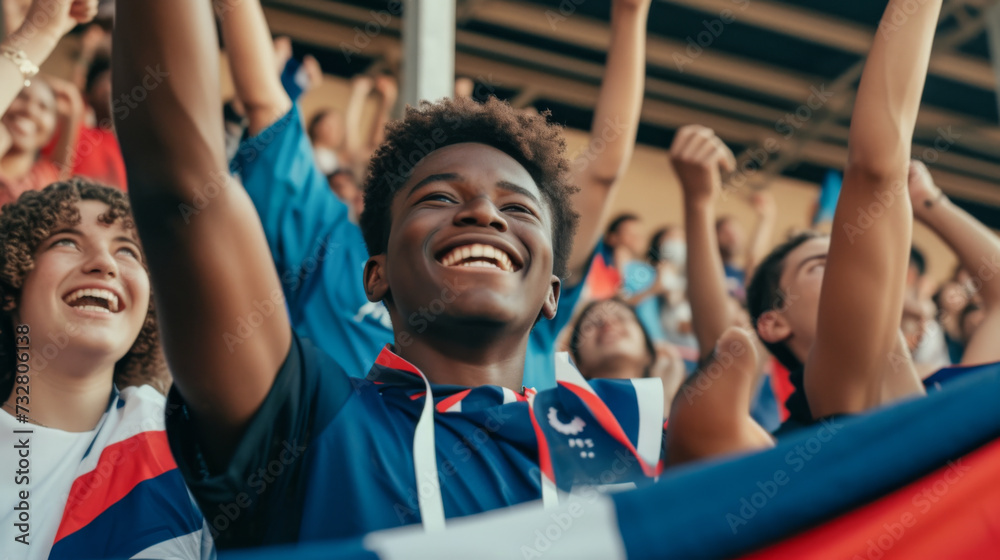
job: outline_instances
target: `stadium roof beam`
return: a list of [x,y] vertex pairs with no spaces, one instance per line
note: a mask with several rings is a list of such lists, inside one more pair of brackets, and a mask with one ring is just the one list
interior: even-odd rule
[[[724,9],[735,13],[736,21],[866,57],[871,45],[873,29],[853,22],[789,5],[766,0],[752,0],[747,10],[739,11],[732,0],[662,0],[663,2],[682,6],[709,14],[717,15]],[[993,89],[993,73],[990,64],[940,51],[932,57],[929,70],[932,74],[984,89]],[[952,1],[952,14],[968,16],[965,6],[970,2]],[[974,36],[984,28],[971,20],[972,26],[963,34],[964,42]],[[963,18],[958,18],[961,26]]]
[[[456,71],[481,83],[518,91],[512,99],[528,105],[537,99],[548,99],[573,106],[591,109],[597,100],[597,85],[603,72],[601,64],[464,29],[456,34]],[[648,78],[641,122],[672,129],[694,122],[712,127],[727,141],[744,145],[757,145],[777,135],[775,124],[786,112],[742,98],[654,78]],[[290,6],[297,14],[269,8],[268,14],[273,30],[338,51],[342,41],[351,42],[357,30],[375,17],[370,10],[340,3],[316,0],[272,0],[269,5]],[[949,193],[1000,206],[1000,192],[984,178],[1000,177],[1000,165],[952,152],[943,152],[931,167]],[[916,138],[921,141],[933,140],[939,127],[951,127],[962,136],[962,146],[973,146],[985,154],[1000,154],[1000,130],[978,119],[927,106],[921,112]],[[554,31],[544,16],[545,8],[521,3],[489,1],[477,4],[472,18],[530,33],[552,36]],[[802,143],[796,160],[823,167],[843,167],[846,155],[847,128],[837,119],[831,119],[819,134],[796,136]],[[576,14],[557,24],[556,39],[578,45],[567,36],[580,37],[581,28],[585,33],[582,45],[605,51],[610,34],[605,23]],[[371,58],[398,58],[400,18],[393,18],[375,35],[367,39],[361,54]],[[719,83],[740,84],[744,73],[760,75],[760,63],[719,54],[718,58],[741,75],[713,75],[713,54],[705,52],[695,64]],[[814,80],[792,74],[791,87],[785,84],[777,97],[803,103]],[[649,62],[669,60],[670,52],[662,52],[662,39],[650,38]],[[849,114],[855,92],[848,90],[848,96],[841,101],[843,114]],[[768,66],[776,80],[786,79],[790,73]],[[941,48],[955,40],[951,35],[942,38]],[[951,33],[968,33],[964,27]]]
[[[823,136],[831,128],[844,128],[836,123],[840,120],[851,115],[852,104],[841,103],[823,109],[819,117],[804,122],[797,135],[789,142],[782,142],[782,151],[778,158],[767,162],[762,169],[765,180],[779,175],[790,167],[799,163],[804,145],[814,138]],[[955,29],[937,36],[932,52],[931,61],[938,53],[951,51],[957,46],[964,43],[971,29],[984,29],[985,11],[963,22]],[[831,89],[836,96],[849,92],[852,96],[856,94],[856,84],[864,67],[864,58],[837,77]],[[960,0],[948,4],[942,9],[941,20],[957,12],[965,13],[965,3]],[[970,158],[965,158],[965,166],[953,165],[957,168],[971,171],[970,166],[980,170],[998,167],[986,162],[979,162]],[[948,144],[942,149],[933,150],[934,161],[943,160],[956,160],[956,155],[945,153],[952,145]],[[1000,177],[1000,171],[988,171],[982,174],[992,177]],[[992,69],[989,76],[992,82]],[[740,155],[745,158],[748,152]]]
[[[812,88],[820,87],[830,80],[800,74],[743,58],[705,50],[690,64],[683,66],[683,72],[724,84],[736,84],[742,88],[795,103],[806,103],[812,94]],[[570,16],[563,20],[552,23],[546,13],[552,11],[542,6],[512,1],[491,1],[480,5],[476,11],[477,20],[605,52],[610,41],[610,31],[604,22],[576,14]],[[674,55],[685,55],[687,47],[684,43],[651,36],[647,43],[647,61],[650,65],[675,69],[677,65]],[[993,132],[993,124],[965,117],[959,117],[966,128],[983,128]],[[698,102],[706,99],[705,92],[671,83],[673,92],[695,92]],[[729,97],[729,110],[740,107],[749,108],[739,97]],[[657,89],[663,87],[652,80],[647,80],[647,92],[658,93]],[[534,64],[553,59],[556,53],[546,52],[544,59],[527,59]],[[961,36],[967,35],[969,27],[952,31]],[[925,107],[922,112],[933,114],[937,109]],[[758,114],[762,107],[756,107],[751,115]],[[846,127],[842,135],[846,140]]]

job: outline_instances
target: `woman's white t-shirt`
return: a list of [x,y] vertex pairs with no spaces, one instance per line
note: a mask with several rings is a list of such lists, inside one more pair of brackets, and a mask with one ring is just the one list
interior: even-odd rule
[[[3,560],[44,560],[48,557],[60,523],[65,505],[82,457],[93,440],[96,430],[76,433],[20,422],[4,407],[0,413],[0,481],[0,548]],[[21,500],[22,492],[26,493],[26,500]]]

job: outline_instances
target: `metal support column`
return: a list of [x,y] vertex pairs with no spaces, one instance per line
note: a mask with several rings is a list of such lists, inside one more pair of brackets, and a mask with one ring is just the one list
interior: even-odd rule
[[456,15],[455,0],[406,0],[404,6],[402,94],[404,103],[415,106],[421,100],[433,101],[453,95],[454,84],[455,36]]

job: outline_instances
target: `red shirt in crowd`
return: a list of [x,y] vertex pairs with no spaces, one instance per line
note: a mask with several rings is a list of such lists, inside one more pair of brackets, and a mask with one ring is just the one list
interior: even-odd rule
[[[81,124],[77,141],[72,154],[72,176],[82,176],[92,179],[108,186],[126,190],[126,176],[124,163],[116,136],[113,131],[99,127],[93,128]],[[51,157],[59,138],[55,137],[42,151],[43,157]]]
[[91,128],[83,125],[80,131],[75,152],[73,175],[85,176],[112,187],[126,190],[126,177],[125,168],[119,144],[113,131],[100,128]]
[[25,176],[18,179],[9,178],[0,174],[0,206],[17,200],[22,193],[31,190],[40,190],[50,184],[59,180],[60,175],[57,167],[50,161],[43,159],[39,159]]

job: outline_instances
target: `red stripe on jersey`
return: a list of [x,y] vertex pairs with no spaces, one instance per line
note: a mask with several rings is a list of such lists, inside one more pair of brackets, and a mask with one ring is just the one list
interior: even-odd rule
[[550,482],[555,483],[555,475],[550,454],[548,445],[544,434],[535,416],[533,402],[529,401],[531,404],[529,407],[529,414],[535,433],[538,447],[539,461],[539,467],[542,473]]
[[84,527],[124,497],[139,484],[160,475],[177,467],[170,451],[165,431],[146,431],[104,448],[94,469],[78,478],[73,482],[54,543]]
[[466,390],[456,393],[448,397],[444,398],[436,404],[436,410],[440,413],[444,413],[455,404],[465,398],[471,391],[471,389],[466,389]]
[[559,385],[571,391],[584,402],[600,425],[617,441],[628,449],[631,454],[637,459],[645,475],[649,477],[659,476],[659,469],[657,465],[649,465],[638,455],[637,451],[621,427],[617,419],[600,397],[584,388],[573,384],[560,381]]
[[417,367],[397,355],[386,345],[379,354],[376,360],[376,364],[382,366],[397,370],[404,371],[422,377],[424,377]]

